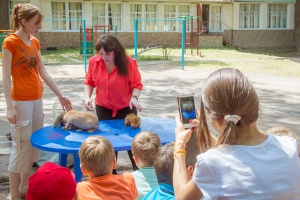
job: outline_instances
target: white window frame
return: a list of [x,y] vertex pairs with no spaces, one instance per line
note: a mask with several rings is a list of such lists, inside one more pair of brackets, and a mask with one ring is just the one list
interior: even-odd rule
[[[172,4],[166,4],[164,9],[164,18],[166,19],[170,19],[174,18],[175,19],[183,16],[188,17],[190,16],[190,12],[191,6],[188,4],[178,4],[180,5]],[[175,21],[169,20],[165,20],[164,23],[164,31],[173,32],[183,31],[182,30],[182,21],[177,20]],[[166,10],[165,8],[168,6],[175,6],[175,12],[166,12]],[[188,6],[188,11],[186,12],[180,12],[180,7],[182,7],[183,6]],[[189,18],[187,18],[186,21],[186,31],[189,31],[190,27],[190,26],[188,23]]]
[[[149,18],[157,18],[157,7],[158,7],[156,3],[134,3],[136,4],[131,3],[130,6],[130,31],[134,31],[134,27],[135,19],[138,18],[144,19]],[[142,31],[149,32],[157,31],[157,23],[156,21],[144,20],[138,20],[138,31]],[[147,5],[155,5],[155,12],[151,11],[147,11]],[[135,6],[135,10],[133,11],[132,12],[132,7]]]
[[[93,26],[97,24],[98,25],[110,25],[110,30],[117,31],[121,31],[122,29],[122,15],[123,17],[122,10],[122,4],[120,3],[111,3],[99,2],[96,2],[92,3],[92,7],[93,7],[97,4],[103,4],[104,6],[104,11],[99,11],[93,10],[92,13],[93,18],[92,19],[92,24]],[[114,5],[119,5],[120,9],[121,10],[115,11],[109,11],[109,8],[113,7],[111,6]],[[97,18],[96,23],[94,19],[96,15]]]
[[[261,4],[257,3],[242,3],[240,4],[239,13],[239,29],[259,29],[261,26]],[[248,10],[244,11],[241,10],[241,6],[244,5],[248,7]],[[258,6],[258,10],[251,10],[252,7],[253,9],[253,6]],[[251,25],[251,21],[253,20],[253,25]]]
[[[53,32],[66,32],[64,31],[73,32],[78,32],[80,29],[81,24],[82,26],[83,8],[83,3],[81,2],[75,1],[77,2],[69,1],[64,2],[62,1],[54,1],[52,2],[51,3],[51,8],[52,24],[52,28]],[[63,3],[65,7],[65,10],[53,10],[53,4],[55,3]],[[69,5],[75,3],[79,3],[81,6],[81,10],[71,10]],[[54,26],[55,26],[54,23],[57,23],[58,27],[58,29],[55,29]],[[58,13],[57,16],[58,17],[54,16],[54,12],[56,11]],[[71,17],[75,15],[75,18],[73,17]],[[72,20],[74,19],[78,19],[76,20]]]
[[[210,16],[209,25],[209,32],[222,32],[223,29],[222,24],[222,14],[223,8],[221,4],[211,4],[210,7],[209,12],[210,10],[209,18]],[[214,12],[214,8],[218,8],[216,7],[220,8],[220,13],[216,13]]]
[[[275,4],[271,3],[273,4],[268,4],[268,6],[267,11],[268,9],[267,16],[267,28],[270,29],[287,29],[288,27],[288,4],[281,3]],[[276,10],[272,11],[270,10],[270,6],[276,6]],[[285,11],[279,10],[279,6],[285,6]]]

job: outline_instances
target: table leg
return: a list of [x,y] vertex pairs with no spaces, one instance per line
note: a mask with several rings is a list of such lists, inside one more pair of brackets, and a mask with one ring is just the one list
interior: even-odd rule
[[78,153],[74,153],[73,155],[74,159],[74,170],[75,178],[77,183],[81,181],[82,177],[82,172],[80,168],[80,159]]
[[67,165],[67,154],[63,153],[59,153],[59,165],[62,166],[66,167]]

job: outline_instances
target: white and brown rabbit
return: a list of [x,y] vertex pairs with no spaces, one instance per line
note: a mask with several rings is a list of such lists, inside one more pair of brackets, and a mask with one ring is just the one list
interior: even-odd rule
[[[76,128],[80,129],[85,130],[90,133],[94,132],[98,127],[99,125],[98,119],[97,118],[93,113],[81,111],[71,110],[70,111],[64,112],[61,113],[57,118],[54,123],[54,127],[56,128],[59,124],[64,127],[61,128],[64,130],[72,129]],[[64,125],[65,123],[65,127]]]

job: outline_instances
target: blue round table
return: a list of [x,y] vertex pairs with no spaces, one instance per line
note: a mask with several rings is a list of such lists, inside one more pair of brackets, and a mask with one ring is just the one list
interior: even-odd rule
[[99,128],[95,132],[91,133],[87,133],[86,131],[76,130],[62,130],[60,126],[56,128],[52,126],[47,126],[40,129],[33,133],[30,139],[33,147],[46,151],[55,152],[59,153],[59,164],[62,166],[66,166],[67,162],[67,154],[73,154],[74,160],[74,171],[77,182],[81,181],[82,175],[80,167],[80,162],[78,152],[82,142],[89,136],[94,135],[98,135],[106,137],[112,144],[115,151],[131,150],[131,144],[132,140],[136,134],[142,131],[150,131],[156,133],[160,138],[163,145],[170,142],[174,141],[175,137],[174,130],[176,125],[174,119],[164,118],[147,117],[143,117],[141,120],[141,128],[135,128],[128,126],[124,126],[124,119],[110,120],[106,120],[100,121]]

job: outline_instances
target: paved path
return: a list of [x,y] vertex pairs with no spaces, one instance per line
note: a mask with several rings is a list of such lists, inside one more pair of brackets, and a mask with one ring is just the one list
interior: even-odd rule
[[[139,66],[143,81],[144,87],[139,100],[144,110],[138,114],[141,116],[150,116],[174,118],[178,113],[176,95],[180,93],[195,93],[196,97],[196,105],[199,106],[200,95],[203,81],[213,70],[199,69],[191,67],[185,67],[185,70],[181,70],[180,66],[169,66],[164,64],[164,62],[141,62]],[[300,137],[300,130],[299,126],[300,122],[300,79],[296,79],[274,76],[255,74],[247,74],[257,90],[261,100],[261,109],[262,113],[258,123],[261,130],[265,130],[273,126],[282,125],[289,127]],[[83,97],[83,82],[85,73],[82,65],[64,66],[52,66],[48,65],[47,69],[64,93],[74,93]],[[2,82],[1,80],[0,97],[0,125],[1,129],[0,134],[0,160],[0,200],[4,200],[8,192],[7,173],[8,155],[10,144],[6,139],[5,134],[9,132],[9,127],[5,117],[6,112],[2,87]],[[48,87],[45,87],[44,97],[44,109],[46,117],[45,120],[46,124],[53,124],[52,111],[53,104],[56,98],[54,94],[50,91]],[[130,163],[126,152],[121,152],[118,161],[118,170],[131,170]]]

